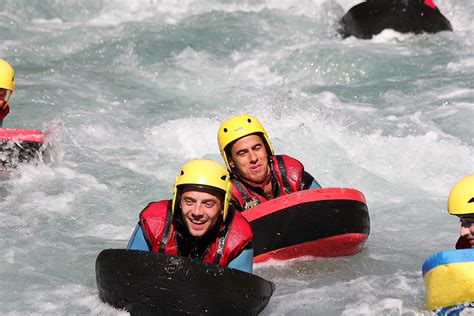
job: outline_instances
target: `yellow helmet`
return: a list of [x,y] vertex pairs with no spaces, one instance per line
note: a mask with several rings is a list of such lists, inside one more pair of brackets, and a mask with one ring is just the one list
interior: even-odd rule
[[228,169],[231,170],[228,160],[226,149],[227,146],[236,140],[248,135],[257,133],[261,135],[268,151],[271,156],[274,152],[265,130],[261,124],[256,118],[251,116],[247,114],[242,114],[233,117],[223,122],[219,128],[217,138],[218,136],[218,143],[221,154],[225,162]]
[[176,177],[173,188],[172,212],[174,212],[176,204],[176,200],[178,199],[178,190],[181,185],[192,185],[200,187],[217,189],[224,194],[223,207],[223,220],[225,221],[228,211],[230,196],[231,184],[229,175],[226,169],[216,162],[209,160],[200,159],[196,160],[192,160],[184,164]]
[[15,86],[14,77],[14,71],[12,67],[8,62],[3,59],[0,59],[0,88],[1,88],[12,91],[14,90],[14,84]]
[[448,212],[453,215],[457,215],[474,214],[474,174],[469,174],[471,175],[466,176],[456,183],[452,188],[449,194],[448,201]]

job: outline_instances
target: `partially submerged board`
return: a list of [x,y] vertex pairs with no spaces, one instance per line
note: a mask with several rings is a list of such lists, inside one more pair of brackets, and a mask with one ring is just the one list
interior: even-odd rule
[[304,256],[327,257],[350,255],[360,252],[370,232],[370,219],[364,195],[355,189],[341,188],[323,188],[319,189],[300,191],[285,195],[258,205],[241,213],[250,223],[253,233],[254,262],[262,262],[270,259],[285,260]]
[[452,27],[449,21],[439,10],[431,0],[373,0],[360,3],[352,7],[343,17],[340,22],[341,27],[338,31],[343,38],[353,36],[363,39],[370,39],[375,35],[380,33],[386,29],[391,29],[401,33],[413,33],[417,34],[424,33],[435,33],[443,31],[452,31]]
[[459,315],[463,313],[474,313],[474,249],[463,249],[459,250],[445,250],[434,254],[425,260],[422,269],[425,287],[425,302],[427,309],[431,310],[438,315]]
[[36,159],[42,155],[44,150],[44,132],[39,130],[35,130],[12,128],[0,128],[0,169],[6,169],[14,167],[21,163],[27,162]]
[[96,280],[101,300],[117,308],[124,309],[134,314],[219,314],[256,315],[267,305],[274,290],[274,284],[258,276],[237,270],[210,264],[184,257],[159,254],[136,250],[108,249],[101,252],[96,261]]

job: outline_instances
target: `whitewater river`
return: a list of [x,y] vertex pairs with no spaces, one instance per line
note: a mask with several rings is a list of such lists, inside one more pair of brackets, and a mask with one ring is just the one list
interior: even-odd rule
[[54,149],[51,163],[22,167],[0,178],[0,314],[121,314],[98,300],[94,262],[101,249],[124,247],[138,219],[139,212],[150,201],[169,198],[176,170],[187,159],[202,157],[221,161],[215,136],[220,122],[233,115],[247,112],[259,118],[267,130],[276,152],[296,156],[324,187],[353,187],[365,193],[371,218],[371,233],[362,253],[349,257],[273,262],[255,266],[255,273],[276,283],[276,291],[262,315],[426,315],[421,265],[426,258],[437,251],[454,248],[460,222],[446,211],[447,196],[453,183],[474,170],[474,2],[470,0],[436,0],[437,5],[451,22],[456,32],[417,36],[385,32],[369,41],[337,38],[337,21],[357,0],[121,0],[43,0],[2,0],[0,11],[0,57],[8,60],[16,69],[16,89],[4,127],[47,129]]

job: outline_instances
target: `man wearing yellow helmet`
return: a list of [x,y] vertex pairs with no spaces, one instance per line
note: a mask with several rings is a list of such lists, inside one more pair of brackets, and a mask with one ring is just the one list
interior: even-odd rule
[[231,174],[232,181],[231,202],[238,210],[243,211],[268,200],[297,191],[313,188],[320,188],[320,186],[310,174],[304,170],[303,166],[297,159],[284,155],[274,155],[273,149],[265,130],[257,119],[247,114],[243,114],[232,117],[221,124],[218,133],[218,141],[220,152]]
[[456,245],[456,249],[474,248],[474,174],[470,174],[459,181],[453,186],[449,194],[448,201],[448,211],[451,215],[455,215],[459,217],[461,222],[460,236]]
[[10,64],[6,61],[4,59],[0,59],[0,128],[3,124],[3,119],[7,116],[10,110],[9,107],[9,101],[13,92],[14,88],[14,71]]
[[4,59],[0,59],[0,128],[3,124],[3,120],[10,112],[10,107],[8,104],[13,93],[13,89],[15,85],[15,81],[13,77],[14,73],[12,66]]
[[141,212],[139,222],[128,243],[127,249],[143,250],[187,257],[206,262],[237,269],[247,272],[252,272],[253,249],[251,247],[252,234],[250,226],[240,213],[229,207],[230,191],[231,184],[227,170],[218,163],[208,160],[191,160],[182,166],[175,180],[172,200],[164,200],[157,202],[152,202]]

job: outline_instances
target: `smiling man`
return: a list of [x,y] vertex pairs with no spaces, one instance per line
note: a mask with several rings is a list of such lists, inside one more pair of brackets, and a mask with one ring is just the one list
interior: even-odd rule
[[252,265],[253,251],[251,247],[252,234],[250,226],[240,213],[229,207],[230,191],[231,186],[228,172],[216,162],[208,160],[192,160],[181,167],[174,184],[172,200],[165,200],[151,203],[140,213],[140,220],[128,244],[127,249],[143,250],[187,257],[252,273]]
[[448,201],[448,211],[451,215],[455,215],[459,217],[461,223],[460,232],[460,236],[456,244],[456,249],[474,248],[474,174],[470,174],[459,181],[453,186],[449,194]]
[[257,119],[247,114],[243,114],[232,117],[221,124],[218,133],[218,141],[220,152],[231,174],[232,182],[231,203],[237,210],[242,211],[253,207],[261,203],[283,195],[302,190],[321,187],[315,179],[307,172],[299,161],[286,155],[274,155],[273,149],[265,130]]

